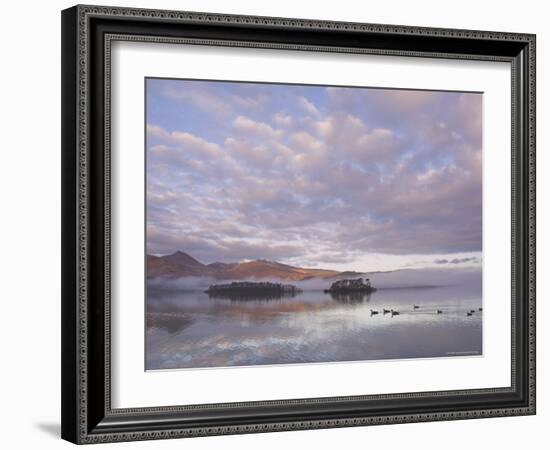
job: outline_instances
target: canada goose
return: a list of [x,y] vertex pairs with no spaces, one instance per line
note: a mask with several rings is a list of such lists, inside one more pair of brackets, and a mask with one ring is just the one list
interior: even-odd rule
[[472,316],[473,313],[471,312],[467,312],[466,315],[468,316]]
[[475,310],[471,309],[473,310],[470,310],[470,313],[473,313],[471,314],[475,313]]
[[394,311],[392,308],[391,310],[391,314],[392,316],[397,315],[401,314],[398,312],[400,311]]
[[391,312],[391,311],[387,309],[383,309],[383,314],[386,314]]
[[376,310],[372,310],[372,308],[370,311],[371,315],[379,314],[380,313]]
[[438,313],[436,314],[442,314],[443,312],[443,311],[438,309],[436,312]]
[[417,305],[413,305],[413,309],[418,309],[421,307]]
[[483,308],[481,307],[477,310],[481,312],[482,310],[483,312]]

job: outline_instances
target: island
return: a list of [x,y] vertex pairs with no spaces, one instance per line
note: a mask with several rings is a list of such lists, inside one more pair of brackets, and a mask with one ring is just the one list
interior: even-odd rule
[[369,294],[377,290],[373,287],[372,287],[369,279],[357,278],[359,279],[345,279],[339,280],[334,282],[329,289],[324,290],[325,293],[336,294],[349,294],[358,293]]
[[210,285],[208,289],[204,291],[211,297],[227,298],[234,299],[271,299],[287,297],[293,297],[303,291],[292,285],[268,282],[233,282],[225,284]]

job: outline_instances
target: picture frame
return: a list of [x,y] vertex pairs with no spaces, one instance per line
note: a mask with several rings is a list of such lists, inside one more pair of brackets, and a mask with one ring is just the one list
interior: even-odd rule
[[[62,11],[62,405],[62,438],[78,444],[340,427],[479,418],[535,414],[535,35],[526,34],[325,21],[79,5]],[[149,42],[160,46],[185,42],[192,45],[253,48],[268,52],[273,49],[406,57],[416,60],[431,58],[458,61],[498,61],[510,64],[511,82],[511,206],[510,215],[511,237],[511,340],[509,349],[511,357],[510,385],[477,389],[439,390],[347,396],[335,391],[332,396],[183,405],[112,408],[112,376],[115,365],[111,351],[111,340],[116,324],[111,321],[113,307],[111,265],[111,184],[113,180],[111,150],[111,45],[117,41]]]

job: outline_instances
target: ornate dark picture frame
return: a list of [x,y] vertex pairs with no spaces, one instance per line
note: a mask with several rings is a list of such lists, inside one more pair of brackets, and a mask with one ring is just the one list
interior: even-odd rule
[[[535,35],[523,34],[290,19],[90,6],[76,6],[62,12],[62,437],[76,444],[352,426],[535,414]],[[113,409],[111,405],[110,301],[110,44],[117,40],[231,46],[329,52],[341,52],[510,62],[512,69],[512,143],[512,237],[512,361],[511,386],[503,388],[339,397],[129,409]]]

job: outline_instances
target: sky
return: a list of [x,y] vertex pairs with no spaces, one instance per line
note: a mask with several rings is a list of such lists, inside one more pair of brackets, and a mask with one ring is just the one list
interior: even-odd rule
[[189,80],[146,79],[147,253],[160,255],[182,250],[204,263],[266,259],[299,266],[364,271],[422,267],[468,267],[481,265],[482,237],[482,93],[473,93]]

